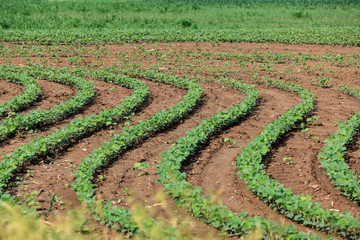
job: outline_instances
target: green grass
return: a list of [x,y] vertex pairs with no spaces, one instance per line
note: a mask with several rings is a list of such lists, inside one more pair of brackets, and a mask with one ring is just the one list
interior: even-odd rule
[[151,0],[154,2],[182,2],[200,4],[206,4],[210,5],[215,4],[229,4],[242,6],[257,5],[261,5],[265,4],[270,5],[287,5],[291,6],[298,5],[315,6],[328,5],[360,5],[359,1],[357,0]]
[[121,0],[57,1],[48,1],[42,0],[34,1],[16,0],[12,1],[0,0],[0,41],[39,41],[43,43],[88,43],[109,42],[113,43],[124,42],[182,41],[274,42],[360,45],[360,1],[356,0],[341,1],[337,0],[310,1],[304,0],[294,2],[287,0],[238,0],[214,0],[210,1],[198,0],[191,1],[185,0],[178,0],[174,1],[164,0],[128,1]]
[[4,1],[0,1],[0,29],[20,29],[24,30],[45,29],[127,29],[233,29],[263,28],[265,27],[278,28],[301,27],[360,27],[360,10],[359,5],[303,5],[243,5],[221,4],[201,4],[178,1],[169,2],[161,1],[154,2],[150,1],[140,2],[96,1]]

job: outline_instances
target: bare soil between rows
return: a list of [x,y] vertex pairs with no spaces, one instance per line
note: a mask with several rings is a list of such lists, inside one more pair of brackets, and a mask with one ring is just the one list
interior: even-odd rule
[[[313,114],[318,116],[317,123],[304,121],[309,129],[306,133],[297,128],[285,135],[264,159],[267,173],[296,194],[312,195],[313,201],[321,202],[323,208],[339,212],[350,211],[354,217],[360,217],[360,207],[346,198],[333,186],[321,167],[317,155],[324,146],[323,141],[337,130],[335,123],[349,119],[360,107],[359,101],[342,93],[334,87],[324,88],[315,85],[310,79],[322,76],[322,69],[306,73],[296,64],[291,67],[291,76],[287,72],[290,62],[275,64],[272,74],[260,68],[256,72],[260,75],[296,83],[316,94],[316,107]],[[210,142],[182,166],[187,175],[187,180],[195,186],[202,186],[206,194],[219,195],[223,204],[235,212],[247,211],[250,216],[266,217],[285,224],[294,224],[303,231],[319,232],[305,227],[290,220],[271,209],[246,188],[246,184],[236,175],[235,158],[254,137],[261,132],[263,127],[302,100],[297,95],[272,88],[256,85],[261,94],[258,104],[250,114],[236,125],[211,138]],[[240,102],[244,94],[213,83],[200,83],[205,90],[201,102],[191,114],[167,130],[149,137],[137,146],[122,154],[106,166],[102,180],[97,179],[98,193],[105,199],[113,199],[113,204],[128,207],[129,190],[160,218],[169,218],[169,213],[160,205],[156,204],[155,195],[162,187],[158,180],[156,164],[160,164],[161,154],[165,151],[189,130],[197,125],[203,120],[218,112],[223,111]],[[79,206],[76,195],[70,188],[73,178],[71,174],[83,158],[105,141],[109,141],[112,135],[121,133],[124,122],[98,132],[73,145],[56,155],[45,158],[24,167],[16,174],[27,181],[18,182],[10,189],[13,195],[22,198],[25,192],[39,191],[38,199],[43,203],[43,209],[47,209],[51,193],[62,197],[65,204],[56,207],[56,212],[64,212],[73,207]],[[183,50],[206,52],[245,52],[250,53],[257,49],[260,53],[273,52],[309,53],[319,56],[329,53],[341,54],[346,53],[360,54],[360,49],[356,47],[241,43],[237,44],[222,43],[218,44],[204,43],[163,43],[155,46],[164,53]],[[9,154],[22,144],[30,142],[34,136],[47,136],[55,129],[67,125],[72,119],[99,113],[105,109],[110,109],[117,105],[127,96],[131,94],[130,90],[99,81],[95,81],[96,97],[77,114],[49,126],[41,127],[36,134],[20,133],[10,139],[0,143],[0,152]],[[182,69],[171,63],[160,66],[160,70],[177,76],[196,75],[207,78],[217,75],[209,70],[211,66],[219,67],[228,64],[231,77],[236,80],[244,80],[251,84],[249,73],[239,68],[237,59],[216,60],[204,57],[198,61],[190,58],[183,60],[191,66],[191,70]],[[130,123],[135,125],[138,120],[144,121],[158,111],[169,108],[181,100],[186,91],[168,85],[145,81],[150,88],[150,95],[143,107],[135,114]],[[39,107],[46,109],[75,95],[75,90],[63,85],[42,80],[38,82],[43,90],[42,98],[27,109],[23,113]],[[129,45],[107,45],[112,54],[103,57],[101,66],[110,66],[115,63],[124,62],[118,53],[133,51],[129,55],[133,62],[150,69],[157,59],[151,56],[140,58],[135,55],[142,43]],[[331,77],[331,84],[346,84],[357,88],[360,71],[352,66],[336,67],[330,62],[308,61],[308,65],[315,68],[318,63],[324,69],[336,69],[332,76],[328,71],[323,75]],[[4,103],[13,97],[23,92],[22,86],[0,81],[0,103]],[[358,175],[360,170],[358,143],[359,136],[357,135],[347,157],[351,167]],[[220,233],[193,219],[195,223],[197,236],[202,236],[209,231],[220,239]],[[134,163],[147,161],[151,168],[139,170],[133,170]],[[49,65],[57,67],[72,65],[64,58],[58,62],[49,61]],[[14,57],[11,63],[21,65],[26,63],[26,58]],[[91,56],[84,56],[84,62],[89,63],[100,60]],[[145,48],[149,50],[155,48],[154,44],[146,44]],[[237,141],[230,144],[223,142],[226,138]],[[174,209],[182,211],[174,205],[173,200],[168,199]],[[0,57],[0,64],[4,64],[9,60]],[[197,72],[194,65],[206,70]],[[39,61],[38,57],[34,56],[33,61]]]
[[7,102],[17,95],[23,94],[24,90],[24,87],[18,84],[13,83],[2,80],[1,82],[0,80],[0,104],[3,104]]

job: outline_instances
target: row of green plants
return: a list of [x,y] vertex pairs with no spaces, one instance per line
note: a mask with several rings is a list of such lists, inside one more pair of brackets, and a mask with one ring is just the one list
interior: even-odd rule
[[[267,222],[266,224],[262,224],[264,225],[268,224]],[[268,82],[269,82],[269,80],[265,81]],[[95,75],[94,74],[94,76],[95,76]]]
[[[335,228],[333,222],[336,222],[344,225],[339,227],[342,229],[333,230],[335,229],[329,230],[331,231],[326,230],[324,231],[333,232],[338,232],[341,236],[345,236],[351,238],[357,238],[359,233],[354,233],[352,236],[352,231],[355,232],[359,230],[354,230],[350,227],[358,228],[358,220],[349,215],[349,213],[345,213],[341,214],[335,216],[326,218],[325,220],[323,219],[320,221],[325,221],[329,220],[329,225],[333,224],[332,227]],[[273,55],[267,53],[266,55],[262,54],[257,54],[255,52],[253,61],[268,61],[270,57],[270,59],[286,60],[291,60],[300,61],[304,62],[308,60],[323,60],[330,61],[335,58],[337,62],[338,61],[344,61],[343,56],[333,56],[330,54],[328,54],[320,59],[321,58],[312,57],[307,54],[302,54],[294,58],[289,58],[285,55],[286,56],[278,56],[277,54]],[[215,55],[219,55],[221,54],[204,53],[204,55],[209,55],[213,56]],[[237,55],[235,54],[229,53],[231,54],[225,54],[233,57]],[[353,186],[355,186],[359,183],[354,182]],[[318,228],[318,227],[313,224],[313,227]],[[342,222],[344,218],[347,221]],[[245,58],[250,56],[244,55]],[[239,57],[243,57],[240,53]],[[314,212],[318,210],[316,207]],[[307,216],[307,220],[311,217]],[[337,219],[338,218],[341,220],[337,221]],[[261,55],[258,58],[257,55]],[[292,216],[291,212],[289,215]],[[332,211],[327,211],[330,212]]]
[[[66,142],[66,138],[58,135],[56,131],[47,138],[41,138],[37,139],[28,145],[28,147],[21,147],[12,154],[6,155],[3,156],[3,160],[0,164],[5,162],[7,162],[0,167],[5,171],[2,172],[10,173],[7,177],[0,176],[1,183],[2,188],[6,187],[6,183],[11,176],[13,171],[17,168],[17,165],[22,165],[29,161],[37,159],[42,156],[60,149],[66,146],[63,141],[64,139]],[[203,90],[200,87],[196,82],[189,83],[187,80],[167,77],[158,75],[156,77],[152,72],[147,72],[144,76],[139,73],[135,73],[132,75],[139,75],[152,80],[180,86],[184,88],[192,85],[192,91],[186,96],[182,102],[177,104],[175,108],[168,111],[163,111],[157,114],[157,116],[150,119],[149,124],[155,127],[158,126],[168,125],[177,120],[187,112],[189,111],[189,105],[191,100],[194,101],[194,95],[198,95],[195,101],[199,100]],[[70,72],[82,75],[90,75],[91,77],[98,78],[105,73],[106,74],[111,75],[111,73],[104,71],[92,71],[80,69],[72,70],[64,68],[59,70],[59,72]],[[15,201],[6,192],[2,192],[0,201],[7,202]],[[33,152],[33,156],[24,160],[24,153],[27,149]],[[22,161],[15,162],[14,158],[20,155],[15,152],[22,153]],[[169,231],[168,236],[171,236],[174,232],[172,228],[165,228]],[[55,138],[59,138],[60,146],[52,146],[56,143]],[[43,67],[37,66],[44,71],[52,68]],[[80,137],[76,137],[68,140],[72,141],[77,140]],[[61,129],[61,131],[69,127],[69,125]],[[144,131],[139,129],[132,128],[135,130]],[[81,123],[77,126],[81,128]],[[145,229],[150,229],[151,231],[151,226]],[[169,121],[168,117],[173,119]],[[112,123],[106,122],[107,125]],[[48,149],[51,144],[52,148]],[[19,149],[25,150],[20,152]],[[141,126],[141,121],[138,125]],[[81,129],[85,134],[87,133]],[[37,141],[42,139],[44,141]],[[73,121],[69,124],[72,125]],[[35,146],[39,143],[38,147]],[[140,132],[136,133],[140,135]],[[150,221],[149,224],[154,221]],[[131,225],[131,222],[127,223]],[[162,224],[158,225],[162,227]],[[166,232],[162,233],[166,235]]]
[[[300,58],[302,61],[311,59],[313,58],[309,58],[306,56],[305,55],[303,59],[301,58]],[[352,185],[356,186],[356,182]],[[339,233],[343,235],[347,233]],[[354,219],[350,217],[350,221],[352,219]],[[353,221],[358,221],[356,219]],[[336,230],[332,230],[330,231],[334,231]],[[343,230],[339,230],[340,232]],[[314,227],[316,227],[315,224]],[[291,217],[291,212],[290,215]],[[345,215],[347,214],[346,212]],[[345,228],[347,227],[342,227]],[[275,55],[274,57],[276,57]],[[331,55],[330,57],[332,57]],[[337,229],[336,231],[338,231]],[[351,232],[351,229],[350,230]]]
[[16,74],[19,76],[27,76],[31,78],[40,78],[71,86],[78,90],[75,96],[65,102],[55,105],[48,110],[44,111],[40,109],[34,110],[27,114],[18,114],[12,118],[3,120],[0,126],[0,140],[3,140],[7,138],[12,134],[17,131],[33,129],[42,125],[53,123],[79,111],[81,107],[89,103],[95,94],[95,90],[92,81],[88,80],[68,74],[60,74],[57,70],[51,69],[43,70],[35,66],[28,66],[23,68],[14,66],[8,66],[2,65],[1,70],[11,75]]
[[[261,82],[258,78],[257,82],[263,84],[289,91],[299,94],[304,100],[292,110],[281,118],[286,122],[281,122],[281,119],[276,121],[286,125],[285,128],[280,129],[280,132],[274,131],[275,135],[266,134],[264,138],[271,137],[265,141],[272,142],[277,141],[279,137],[292,128],[300,120],[307,116],[313,108],[313,100],[312,93],[295,84],[289,84],[284,82],[272,80],[268,78],[264,78]],[[323,211],[318,208],[319,204],[317,203],[311,205],[305,205],[309,207],[314,206],[314,210],[308,211],[304,221],[299,220],[307,225],[318,229],[322,229],[328,232],[335,232],[342,236],[353,238],[358,238],[358,229],[358,220],[350,215],[349,213],[339,214],[333,214],[329,209],[324,211],[331,216],[325,218],[322,216],[319,221],[317,218],[308,214]],[[270,125],[269,129],[264,129],[271,132],[274,128],[278,128],[278,125]],[[293,215],[287,211],[288,217],[298,220],[298,216]],[[309,197],[304,197],[299,199],[303,200],[308,199],[304,202],[311,203]],[[277,133],[278,137],[274,138]],[[294,113],[298,111],[298,113]]]
[[322,61],[335,65],[347,66],[352,65],[359,66],[359,61],[360,55],[355,53],[349,54],[350,53],[341,54],[327,53],[323,55],[314,55],[310,53],[305,52],[293,53],[287,53],[267,51],[265,54],[262,53],[257,50],[253,50],[252,53],[244,53],[222,52],[212,52],[190,51],[186,51],[184,52],[187,56],[192,55],[199,56],[212,57],[219,60],[228,60],[234,58],[241,62],[247,61],[253,63],[253,62],[266,63],[285,63],[286,61],[297,62],[301,64],[306,64],[307,61]]
[[[336,66],[347,66],[351,65],[360,66],[360,55],[355,53],[343,53],[339,54],[331,53],[326,53],[323,55],[316,55],[305,52],[291,53],[287,53],[267,51],[266,53],[262,53],[258,50],[254,50],[250,53],[218,52],[209,52],[209,49],[203,52],[199,49],[195,50],[176,49],[176,50],[169,48],[169,51],[157,49],[159,47],[155,44],[153,49],[146,50],[145,45],[140,45],[135,49],[127,51],[122,51],[114,54],[115,56],[123,57],[135,54],[139,57],[143,58],[150,55],[153,56],[155,55],[160,63],[164,61],[163,55],[176,59],[177,64],[184,63],[185,59],[197,59],[200,57],[205,57],[218,60],[229,60],[236,59],[239,63],[243,62],[280,63],[288,62],[289,61],[304,64],[308,61],[324,61]],[[60,61],[60,57],[74,58],[87,57],[92,56],[96,58],[101,58],[113,55],[111,50],[111,46],[97,46],[96,48],[88,45],[63,45],[60,49],[57,45],[10,45],[0,44],[0,56],[9,59],[19,56],[24,58],[37,57],[47,58],[51,61]],[[214,47],[221,45],[214,43]],[[237,49],[241,52],[241,47]]]
[[[165,190],[175,199],[178,205],[189,211],[196,217],[203,220],[208,224],[214,227],[228,232],[234,235],[242,236],[255,229],[260,226],[264,238],[273,239],[273,238],[296,239],[320,239],[319,236],[308,233],[300,232],[295,229],[294,225],[288,226],[282,226],[274,222],[263,218],[257,217],[252,218],[244,211],[240,213],[233,213],[225,206],[212,201],[210,196],[202,194],[202,187],[193,187],[192,184],[186,181],[186,173],[181,172],[181,164],[203,146],[208,141],[211,136],[228,127],[236,123],[248,113],[256,103],[259,93],[253,86],[233,81],[226,80],[222,82],[244,92],[248,95],[241,103],[236,105],[230,110],[218,113],[205,120],[199,125],[187,132],[187,136],[181,138],[167,151],[163,153],[161,163],[158,167],[158,173],[160,178],[160,182],[164,185]],[[277,81],[273,81],[277,87],[284,88],[288,88],[289,84]]]
[[36,79],[33,78],[24,74],[20,74],[10,73],[5,69],[4,65],[0,67],[0,80],[4,80],[18,84],[22,84],[25,88],[25,90],[23,94],[14,97],[9,101],[3,104],[0,103],[0,117],[5,116],[11,112],[16,112],[27,106],[36,100],[40,96],[42,92],[40,87],[37,83]]
[[[345,161],[346,149],[346,145],[352,143],[354,134],[360,129],[360,112],[356,112],[348,121],[338,123],[338,131],[328,137],[325,141],[326,145],[318,155],[322,166],[334,185],[338,187],[343,193],[347,197],[360,205],[360,182],[354,170],[353,172]],[[339,89],[346,94],[353,96],[360,101],[360,90],[345,85],[339,88]]]
[[76,30],[71,30],[67,31],[61,30],[12,30],[0,31],[0,40],[6,42],[19,42],[35,44],[99,44],[118,43],[161,42],[259,42],[257,43],[267,42],[297,44],[302,43],[308,44],[339,45],[347,45],[360,46],[360,34],[357,27],[327,27],[307,28],[300,27],[298,28],[249,28],[227,29],[221,30],[215,29],[205,30],[194,30],[188,29],[184,30],[164,29],[132,29],[120,30],[116,29]]
[[[9,154],[3,154],[0,164],[0,200],[9,200],[9,196],[6,192],[6,188],[10,179],[14,176],[14,172],[20,167],[30,162],[38,159],[49,154],[58,152],[67,147],[71,144],[82,139],[87,136],[103,128],[116,123],[133,113],[145,100],[149,92],[148,86],[142,82],[124,75],[112,74],[105,71],[98,71],[94,70],[85,72],[90,75],[90,77],[126,87],[134,90],[132,95],[125,98],[121,104],[116,106],[110,110],[105,110],[97,115],[92,115],[82,118],[75,119],[66,126],[60,129],[56,129],[53,133],[46,137],[35,138],[31,143],[22,145],[13,152]],[[66,72],[69,70],[65,68],[58,70]]]
[[298,195],[294,195],[290,189],[286,188],[275,179],[271,179],[267,174],[262,159],[270,150],[272,145],[279,141],[280,137],[290,130],[300,121],[312,111],[314,107],[314,99],[312,93],[298,85],[290,83],[283,83],[266,78],[263,78],[264,83],[290,91],[295,92],[303,98],[302,102],[289,110],[278,119],[265,126],[263,131],[250,142],[237,157],[237,165],[239,177],[246,182],[248,188],[258,196],[272,208],[291,219],[295,221],[300,222],[304,225],[331,233],[335,233],[342,237],[353,239],[358,239],[360,236],[360,220],[350,215],[350,212],[340,213],[335,212],[321,208],[321,203],[317,202],[313,203],[310,196]]
[[[102,169],[104,165],[129,148],[135,145],[145,138],[170,126],[191,112],[200,100],[203,92],[203,90],[197,82],[191,80],[179,78],[172,76],[167,76],[163,74],[157,74],[148,71],[143,77],[150,80],[174,85],[174,86],[188,90],[188,94],[184,96],[183,100],[170,109],[163,110],[153,115],[145,121],[139,121],[137,124],[123,130],[120,135],[114,135],[110,141],[105,143],[99,148],[94,150],[88,157],[84,158],[75,172],[75,183],[72,184],[72,188],[76,191],[78,198],[81,202],[86,202],[92,214],[103,224],[113,228],[115,227],[120,231],[125,232],[130,235],[135,233],[139,233],[139,228],[132,216],[131,212],[123,207],[119,209],[111,204],[112,200],[106,201],[102,200],[101,208],[95,207],[97,202],[96,195],[96,186],[93,182],[97,173]],[[150,218],[142,220],[142,225],[145,226],[141,231],[146,231],[147,227],[157,223]],[[170,237],[173,231],[166,227],[162,231]],[[135,71],[131,74],[139,76],[140,73]]]
[[[100,158],[111,156],[112,150],[108,150],[109,148],[116,149],[115,145],[107,144],[96,150],[96,155],[85,159],[88,165],[94,166],[89,170],[87,165],[81,172],[77,172],[79,176],[77,181],[81,188],[83,187],[81,198],[86,199],[93,195],[92,203],[88,203],[91,212],[95,213],[95,215],[100,222],[109,226],[117,226],[119,230],[126,231],[131,234],[130,230],[137,232],[139,231],[133,220],[130,212],[124,208],[111,207],[112,200],[103,203],[103,207],[101,209],[94,207],[96,203],[94,185],[92,182],[93,177],[107,161]],[[275,235],[283,237],[290,237],[304,239],[318,239],[318,236],[296,231],[295,226],[282,226],[274,222],[259,218],[246,218],[247,214],[244,212],[239,215],[231,213],[223,206],[218,206],[213,209],[210,202],[211,207],[207,211],[217,213],[213,217],[212,226],[222,229],[237,235],[243,235],[257,228],[260,223],[264,231],[264,236],[271,237]],[[255,104],[259,93],[254,87],[234,81],[224,81],[225,85],[244,91],[249,95],[240,106],[236,105],[233,109],[228,112],[218,113],[217,120],[221,122],[217,127],[213,125],[204,126],[207,130],[205,134],[197,132],[193,135],[208,138],[213,134],[228,126],[236,123],[239,119],[247,114]],[[201,143],[192,143],[186,140],[187,145],[182,149],[176,152],[179,154],[178,159],[186,159],[188,153],[184,150],[187,149],[193,154],[201,145]],[[134,76],[139,77],[146,75],[149,77],[148,72],[145,73],[138,69],[126,69],[124,70],[112,69],[112,71],[124,73]],[[128,147],[124,145],[128,136],[128,131],[126,135],[119,138],[117,143],[124,146],[118,146],[119,152],[124,150]],[[142,231],[147,228],[143,226],[150,227],[159,223],[149,219],[145,219],[142,223],[143,227]],[[221,227],[218,220],[213,219],[220,218],[223,222],[223,227]],[[136,128],[133,128],[135,141],[136,144]],[[171,233],[167,227],[164,230],[165,233]],[[219,211],[224,215],[216,215]],[[103,152],[110,152],[104,156]],[[188,199],[194,199],[193,195]],[[205,196],[205,201],[209,200]],[[174,185],[169,188],[173,189]],[[226,222],[231,219],[230,223]],[[173,176],[172,172],[169,176]],[[116,143],[114,139],[112,142]],[[87,174],[80,174],[87,172]],[[87,179],[84,181],[85,176]]]

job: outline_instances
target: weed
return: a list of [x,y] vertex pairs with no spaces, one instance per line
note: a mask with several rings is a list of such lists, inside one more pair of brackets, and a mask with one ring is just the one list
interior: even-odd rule
[[293,165],[295,163],[292,159],[292,157],[284,157],[282,161],[286,164],[289,165]]
[[226,138],[225,137],[224,142],[226,145],[226,147],[230,148],[235,144],[238,142],[235,140],[230,139],[232,138]]

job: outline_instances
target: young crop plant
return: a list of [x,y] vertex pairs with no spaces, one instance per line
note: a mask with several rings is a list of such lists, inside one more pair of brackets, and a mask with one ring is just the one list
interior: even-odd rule
[[[29,162],[39,159],[41,157],[70,145],[72,142],[77,141],[107,126],[107,123],[112,122],[117,122],[121,120],[126,116],[129,115],[138,108],[141,103],[143,103],[148,93],[148,89],[147,85],[140,81],[123,75],[108,73],[110,72],[96,70],[92,71],[84,70],[80,70],[77,74],[87,74],[97,79],[123,86],[134,90],[133,94],[125,98],[121,104],[116,106],[110,110],[105,110],[99,114],[73,120],[66,126],[60,129],[56,129],[53,133],[46,137],[36,138],[28,144],[22,145],[13,152],[9,154],[4,154],[0,163],[0,200],[5,199],[10,202],[8,194],[3,190],[8,186],[8,182],[14,175],[15,170]],[[66,68],[58,70],[67,72],[70,70]]]
[[0,126],[0,141],[5,139],[17,131],[26,130],[30,130],[40,126],[58,121],[71,114],[78,112],[80,108],[91,101],[95,93],[92,81],[87,80],[68,74],[62,74],[55,70],[49,68],[45,70],[40,67],[34,66],[30,66],[22,68],[13,66],[2,66],[1,69],[7,73],[5,74],[25,74],[35,78],[45,78],[51,81],[69,85],[78,89],[77,95],[63,103],[53,106],[51,109],[44,111],[40,109],[34,110],[27,114],[18,114],[9,119],[3,120]]
[[226,145],[226,147],[230,148],[231,147],[235,144],[236,144],[237,141],[235,140],[230,139],[232,138],[226,138],[225,137],[224,142]]
[[321,77],[319,78],[312,78],[310,79],[313,84],[319,86],[323,88],[330,88],[332,85],[329,84],[330,78],[326,77]]
[[[0,32],[0,39],[5,42],[30,42],[36,44],[95,44],[153,42],[260,42],[298,44],[302,43],[307,44],[338,45],[343,45],[360,46],[359,36],[357,27],[353,27],[331,28],[333,27],[315,28],[304,27],[296,28],[291,27],[287,28],[274,28],[218,29],[157,29],[106,29],[96,32],[87,32],[82,29],[67,31],[57,29],[35,30],[18,30],[12,29]],[[75,64],[79,64],[79,58],[73,57],[72,60]],[[340,38],[338,36],[349,36]]]
[[[346,144],[351,143],[356,132],[358,132],[360,128],[360,112],[356,112],[348,121],[338,123],[338,131],[329,136],[325,141],[326,145],[318,155],[322,166],[332,182],[336,186],[342,191],[344,195],[356,203],[360,204],[360,182],[354,171],[350,169],[349,165],[345,162]],[[356,99],[360,100],[360,90],[345,85],[339,88],[344,93],[355,97]]]
[[258,196],[271,207],[292,220],[300,222],[305,225],[328,232],[338,234],[339,236],[351,239],[358,239],[360,236],[360,221],[348,212],[342,214],[321,208],[321,204],[317,202],[313,203],[310,196],[298,195],[294,195],[291,190],[278,183],[277,179],[272,179],[267,175],[262,162],[262,157],[270,151],[270,147],[285,133],[289,131],[312,111],[314,106],[314,100],[311,92],[297,85],[264,78],[264,82],[276,87],[299,94],[303,99],[301,103],[296,105],[285,113],[278,119],[265,126],[263,131],[250,142],[237,157],[237,163],[238,173],[242,179],[246,182],[248,188]]
[[[107,162],[141,141],[148,136],[164,129],[189,114],[200,100],[203,90],[198,83],[192,80],[178,78],[161,74],[156,74],[150,70],[140,75],[135,69],[134,73],[130,71],[127,73],[144,77],[150,80],[173,85],[180,88],[187,89],[188,93],[184,96],[183,100],[170,109],[163,110],[153,115],[145,121],[139,121],[137,124],[123,130],[121,134],[113,135],[110,141],[103,144],[100,148],[96,149],[87,157],[82,160],[78,168],[74,173],[75,178],[75,182],[72,186],[77,194],[79,200],[86,203],[90,211],[99,222],[112,228],[116,227],[120,231],[125,232],[130,235],[135,233],[139,233],[140,229],[138,225],[134,220],[133,216],[130,211],[125,209],[124,207],[120,208],[111,205],[112,200],[107,201],[101,200],[101,207],[95,207],[97,202],[95,185],[93,179],[97,173]],[[159,224],[151,219],[144,219],[141,225],[150,228]],[[134,169],[140,169],[144,167],[148,167],[150,163],[145,162],[134,164]],[[161,231],[169,231],[167,227]]]
[[[104,186],[113,181],[106,174],[109,165],[125,152],[145,143],[143,151],[148,150],[157,157],[142,159],[131,165],[132,178],[154,181],[151,171],[155,166],[151,159],[157,163],[157,180],[179,207],[188,212],[187,217],[195,217],[214,229],[217,238],[261,239],[323,239],[325,234],[343,239],[360,239],[360,226],[356,211],[360,209],[360,186],[358,166],[347,163],[346,151],[360,127],[360,115],[356,112],[348,121],[336,123],[337,132],[329,135],[332,128],[318,128],[320,118],[327,124],[340,113],[349,114],[354,108],[353,100],[336,91],[344,82],[355,85],[359,82],[360,53],[360,35],[357,12],[360,4],[357,0],[292,1],[286,0],[190,0],[169,0],[121,1],[117,0],[63,1],[19,1],[0,1],[0,133],[0,217],[0,239],[11,236],[15,239],[108,239],[187,239],[206,238],[202,228],[181,236],[176,233],[184,227],[175,219],[179,209],[166,210],[166,203],[154,204],[153,199],[135,200],[129,185],[118,188],[119,194],[127,197],[114,199],[100,198],[100,185],[107,189],[103,197],[117,194],[112,191],[115,186]],[[215,134],[225,131],[242,121],[243,129],[237,142],[230,136],[222,139],[220,144],[228,157],[238,150],[236,167],[231,159],[225,159],[231,165],[216,172],[217,176],[229,174],[225,171],[230,166],[233,174],[237,172],[254,195],[243,189],[234,189],[234,183],[226,187],[226,194],[232,194],[230,199],[222,201],[219,195],[206,195],[204,189],[213,179],[197,177],[203,174],[213,176],[215,164],[203,165],[208,163],[207,159],[199,164],[184,166],[203,149],[205,158],[219,149],[209,149],[208,143]],[[84,213],[70,210],[67,215],[75,217],[77,222],[72,224],[72,236],[50,216],[61,208],[62,200],[50,192],[52,184],[38,185],[36,180],[56,179],[57,168],[74,174],[59,178],[58,187],[75,192],[82,203]],[[327,192],[330,196],[322,200],[329,210],[304,194],[296,195],[266,173],[277,169],[278,163],[270,164],[268,170],[263,163],[264,158],[285,133],[291,141],[284,143],[290,151],[280,155],[280,167],[290,170],[284,177],[293,179],[285,184],[292,186],[298,182],[297,191],[301,191],[302,184],[318,199]],[[312,179],[319,171],[311,171],[311,176],[302,172],[319,164],[302,166],[309,158],[295,158],[291,150],[295,143],[297,152],[317,149],[320,144],[312,144],[328,137],[318,156],[318,161],[337,190],[341,190],[348,199],[341,200],[353,205],[339,203],[329,187],[315,187]],[[141,119],[153,111],[157,101],[152,101],[152,93],[141,79],[177,86],[186,90],[174,90],[176,99],[184,92],[188,93],[175,107],[158,112],[146,120],[135,122],[133,117]],[[43,103],[39,102],[48,97],[47,88],[54,82],[71,86],[75,93],[64,102],[52,96]],[[2,95],[2,80],[24,85],[25,93],[8,100],[9,96]],[[267,217],[254,216],[257,212],[230,211],[245,205],[251,209],[264,210],[261,216],[270,216],[274,210],[283,217],[274,221]],[[84,224],[90,213],[102,226],[93,231]],[[360,91],[343,85],[339,90],[360,99]],[[162,139],[174,139],[167,133],[184,137],[166,142],[170,146],[160,157],[159,152],[164,146]],[[96,149],[92,149],[97,137],[111,139]],[[283,218],[304,225],[301,230],[283,223]],[[47,111],[26,109],[51,104],[55,105]],[[122,101],[114,104],[118,94],[133,92]],[[86,117],[77,118],[85,103],[90,103],[85,112]],[[51,81],[44,85],[44,97],[36,82]],[[230,107],[232,101],[244,95],[243,101]],[[298,137],[286,134],[297,126]],[[136,152],[130,151],[125,155],[137,160]],[[76,153],[89,154],[83,159],[75,159]],[[93,110],[107,108],[97,115],[90,115]],[[200,120],[201,124],[189,130],[188,126]],[[36,220],[26,212],[36,212],[39,216]],[[284,114],[284,106],[292,106],[299,103]],[[238,197],[245,194],[251,199],[243,201]],[[293,83],[309,87],[315,94]],[[237,148],[245,142],[250,142],[245,148]],[[186,170],[191,167],[192,176],[187,176]],[[256,81],[256,86],[241,81]],[[223,86],[209,86],[215,81]],[[12,85],[6,83],[5,94]],[[280,93],[274,87],[291,93]],[[310,114],[319,111],[319,118]],[[321,236],[311,233],[322,230]],[[259,200],[267,203],[259,207]],[[274,107],[277,100],[284,101]],[[23,109],[30,114],[20,114]],[[127,205],[121,209],[116,204]],[[350,209],[354,215],[343,210]],[[98,80],[110,83],[103,85]],[[100,93],[94,95],[96,87]],[[131,89],[123,91],[122,86]],[[311,81],[303,81],[302,76]],[[272,122],[264,127],[266,121]]]
[[135,163],[133,167],[134,170],[138,170],[136,169],[142,170],[144,168],[149,168],[149,163],[147,162],[137,162],[139,163]]
[[[236,105],[230,110],[218,113],[203,121],[197,126],[187,132],[187,136],[181,138],[162,155],[161,163],[158,167],[158,172],[160,180],[168,194],[174,198],[179,206],[190,212],[196,217],[203,220],[208,224],[214,227],[238,236],[242,236],[260,226],[263,238],[268,239],[276,238],[299,239],[321,239],[316,235],[297,231],[293,226],[282,226],[274,222],[258,217],[253,218],[248,216],[247,212],[235,213],[231,212],[223,205],[214,203],[210,201],[210,196],[201,194],[203,188],[199,187],[193,187],[191,183],[187,182],[185,173],[180,172],[182,162],[195,153],[209,138],[220,130],[237,123],[242,117],[246,116],[255,104],[259,94],[255,87],[237,82],[229,80],[223,83],[247,94],[247,96],[242,103]],[[286,88],[297,87],[294,85],[289,86],[285,83],[279,83],[268,80],[269,83]]]
[[19,95],[13,98],[8,102],[4,104],[0,104],[0,117],[4,116],[13,112],[16,112],[27,106],[33,102],[39,97],[42,92],[40,86],[37,85],[37,80],[24,73],[23,74],[19,74],[8,72],[13,67],[8,67],[5,65],[0,66],[0,67],[0,79],[24,85],[25,89],[24,94]]
[[145,168],[149,168],[150,166],[148,162],[136,162],[138,163],[134,163],[133,169],[136,170],[140,170],[138,174],[138,176],[145,175],[147,175],[150,174],[146,171],[143,173],[141,170]]
[[292,159],[292,157],[285,157],[281,160],[286,164],[289,165],[293,165],[295,163]]

